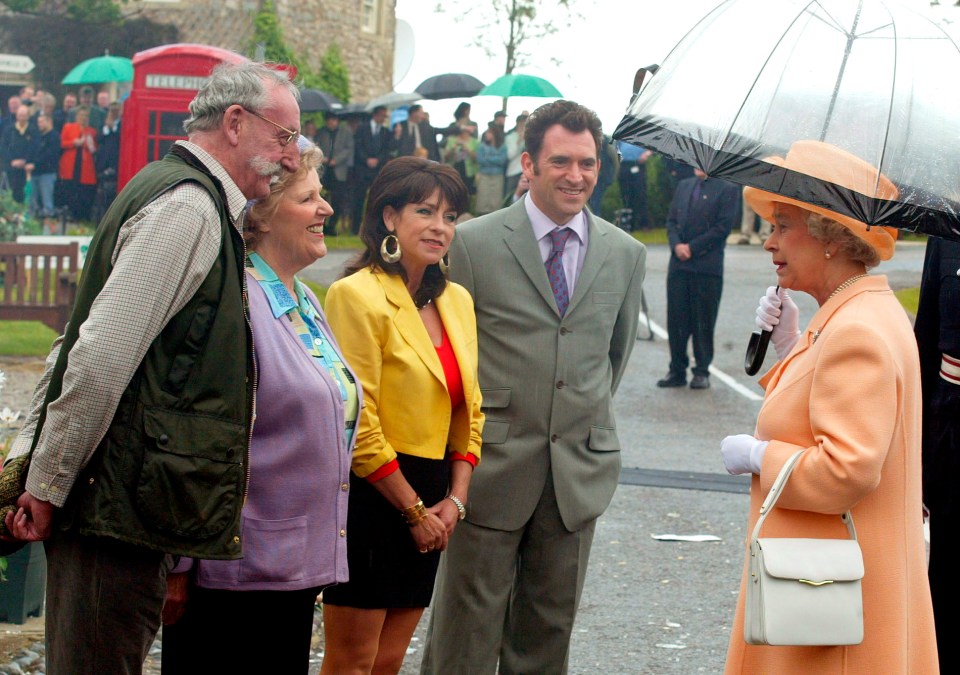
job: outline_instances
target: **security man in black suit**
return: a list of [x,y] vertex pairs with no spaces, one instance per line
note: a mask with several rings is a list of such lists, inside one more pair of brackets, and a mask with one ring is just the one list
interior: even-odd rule
[[741,189],[730,182],[706,177],[705,172],[695,169],[694,176],[683,180],[678,185],[672,200],[667,221],[667,228],[671,253],[667,281],[667,326],[671,356],[669,373],[656,383],[658,387],[678,387],[686,385],[686,373],[689,363],[687,344],[692,336],[695,361],[690,388],[705,389],[709,387],[709,367],[712,361],[714,330],[722,291],[723,269],[723,255],[726,239],[734,224],[739,222],[741,211]]
[[361,121],[354,134],[354,165],[352,169],[351,192],[348,198],[351,204],[350,211],[353,220],[351,227],[353,234],[358,234],[363,216],[363,209],[368,189],[381,168],[390,158],[392,142],[391,132],[385,125],[388,115],[387,107],[377,106],[372,111],[370,120]]
[[928,573],[934,613],[940,669],[942,673],[957,672],[960,665],[960,646],[954,639],[953,627],[958,613],[955,601],[960,593],[960,581],[953,566],[952,544],[960,525],[960,497],[957,493],[956,478],[960,462],[960,328],[960,243],[931,236],[927,241],[918,308],[914,325],[920,359],[923,403],[922,463],[924,506],[929,509],[930,543]]

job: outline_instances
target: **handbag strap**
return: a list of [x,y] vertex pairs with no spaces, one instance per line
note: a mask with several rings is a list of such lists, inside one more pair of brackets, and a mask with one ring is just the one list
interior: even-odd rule
[[[787,481],[805,451],[801,450],[793,454],[783,466],[776,478],[760,509],[760,515],[753,531],[751,539],[751,546],[759,537],[760,530],[767,516],[776,504]],[[847,510],[841,517],[846,526],[851,539],[858,540],[851,512]]]

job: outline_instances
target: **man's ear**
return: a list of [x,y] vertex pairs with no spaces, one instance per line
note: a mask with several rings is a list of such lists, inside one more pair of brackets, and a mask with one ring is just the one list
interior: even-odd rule
[[220,127],[231,146],[235,146],[239,144],[239,139],[240,129],[243,124],[242,115],[243,111],[242,107],[238,105],[232,105],[224,112]]
[[535,164],[531,155],[526,150],[521,155],[521,166],[523,173],[527,175],[528,179],[532,176],[536,175]]

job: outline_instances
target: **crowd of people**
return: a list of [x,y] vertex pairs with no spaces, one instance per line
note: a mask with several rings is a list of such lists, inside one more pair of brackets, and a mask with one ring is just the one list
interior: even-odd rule
[[469,203],[463,215],[472,217],[493,212],[511,203],[522,173],[520,159],[524,149],[524,125],[529,114],[526,110],[516,116],[514,126],[506,129],[506,113],[499,110],[483,129],[470,117],[471,105],[463,101],[456,109],[453,122],[445,127],[433,126],[427,113],[419,103],[406,108],[406,119],[387,127],[388,109],[381,105],[367,114],[326,112],[323,128],[311,123],[304,126],[303,134],[318,144],[323,151],[325,193],[334,205],[335,215],[327,222],[327,234],[334,234],[341,228],[354,234],[360,234],[364,206],[372,180],[388,160],[404,156],[417,156],[450,165],[456,170],[468,191]]
[[[593,110],[563,99],[520,115],[509,132],[500,113],[481,133],[462,104],[449,128],[437,129],[417,105],[391,131],[384,107],[346,125],[332,115],[311,139],[302,134],[296,89],[282,72],[250,62],[218,66],[190,104],[186,140],[138,173],[119,194],[90,249],[70,323],[55,344],[3,473],[25,486],[2,524],[0,551],[45,540],[48,566],[46,673],[139,672],[159,627],[164,624],[164,673],[242,670],[307,673],[314,603],[322,598],[325,640],[324,673],[398,673],[425,607],[432,606],[421,673],[565,673],[597,520],[609,505],[620,476],[620,446],[612,403],[637,338],[647,248],[589,208],[610,145]],[[885,278],[866,271],[893,255],[896,233],[824,208],[698,174],[680,179],[669,214],[671,367],[659,387],[686,385],[688,336],[694,340],[693,389],[706,389],[725,240],[742,215],[741,198],[772,228],[764,243],[780,280],[758,303],[757,325],[770,332],[778,361],[760,381],[767,393],[754,430],[722,439],[719,462],[729,473],[752,475],[750,527],[780,467],[799,450],[803,454],[766,527],[779,536],[828,536],[840,527],[836,513],[852,512],[867,570],[863,580],[864,638],[861,645],[760,647],[743,642],[744,591],[738,604],[727,659],[727,672],[938,672],[937,639],[924,549],[921,483],[921,402],[952,416],[960,364],[926,323],[923,384],[915,337]],[[837,175],[852,192],[898,190],[873,167],[826,143],[798,141],[778,163],[810,175]],[[363,246],[321,303],[297,276],[323,255],[336,208],[359,236]],[[97,119],[82,105],[63,127],[60,169],[82,187],[89,154],[106,145],[115,109]],[[924,278],[924,303],[935,308],[943,299],[941,281],[933,246]],[[803,333],[791,291],[810,294],[820,307]],[[949,475],[950,428],[925,449]],[[632,181],[649,154],[631,151],[618,171]],[[943,251],[948,272],[957,264],[953,249]]]
[[98,222],[116,196],[120,149],[121,103],[112,99],[108,90],[95,92],[92,86],[83,85],[77,93],[69,92],[64,95],[62,105],[57,107],[57,98],[49,92],[26,86],[7,100],[7,111],[0,120],[0,174],[15,202],[26,205],[33,216],[41,220],[54,218],[62,214],[76,221]]

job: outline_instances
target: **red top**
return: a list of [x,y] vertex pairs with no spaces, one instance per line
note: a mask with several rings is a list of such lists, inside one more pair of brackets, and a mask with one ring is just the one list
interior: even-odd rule
[[[464,402],[464,396],[463,385],[458,362],[445,329],[441,326],[442,334],[441,345],[436,348],[444,374],[451,401],[451,408],[455,409]],[[398,469],[398,464],[396,460],[392,460],[381,467],[366,477],[367,482],[373,483],[389,475]],[[463,454],[451,451],[450,456],[452,460],[468,461],[471,465],[476,466],[476,457],[469,453]]]

